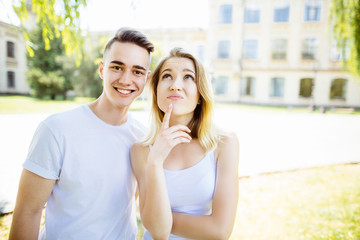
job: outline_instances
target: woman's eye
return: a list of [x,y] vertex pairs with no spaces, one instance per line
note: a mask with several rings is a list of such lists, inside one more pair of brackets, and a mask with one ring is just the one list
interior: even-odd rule
[[171,76],[168,74],[164,74],[162,78],[163,79],[171,79]]
[[184,79],[189,80],[194,80],[194,77],[190,75],[186,75],[184,78]]

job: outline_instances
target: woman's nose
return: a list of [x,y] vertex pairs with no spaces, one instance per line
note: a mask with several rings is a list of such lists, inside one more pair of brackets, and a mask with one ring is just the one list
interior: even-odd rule
[[181,79],[177,78],[175,78],[170,87],[170,90],[175,91],[180,91],[182,87],[181,84],[182,84]]

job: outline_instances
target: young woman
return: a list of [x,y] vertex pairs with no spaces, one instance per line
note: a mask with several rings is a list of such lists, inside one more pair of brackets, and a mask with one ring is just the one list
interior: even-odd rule
[[153,116],[151,130],[146,140],[141,143],[135,143],[131,149],[131,160],[133,171],[138,182],[140,214],[143,224],[147,230],[142,239],[228,239],[232,231],[236,214],[238,195],[238,173],[239,143],[235,134],[221,132],[214,127],[212,122],[213,102],[212,91],[203,66],[194,56],[180,48],[174,48],[169,55],[160,61],[151,76],[150,87],[152,98],[152,112]]

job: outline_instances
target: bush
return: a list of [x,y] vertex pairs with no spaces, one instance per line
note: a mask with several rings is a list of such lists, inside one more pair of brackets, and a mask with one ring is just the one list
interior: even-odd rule
[[36,97],[41,99],[46,96],[50,96],[51,99],[54,100],[57,94],[63,94],[64,90],[65,77],[60,76],[55,72],[51,72],[45,73],[40,70],[35,68],[28,71],[27,75],[27,79],[28,83],[32,90],[32,94]]

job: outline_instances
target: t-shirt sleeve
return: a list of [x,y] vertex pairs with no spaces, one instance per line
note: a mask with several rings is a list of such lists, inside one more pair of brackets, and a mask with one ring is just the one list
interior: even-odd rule
[[143,140],[146,135],[148,131],[147,127],[142,123],[136,119],[131,115],[129,113],[129,118],[131,122],[131,131],[136,140]]
[[61,154],[58,142],[58,140],[43,121],[38,127],[35,132],[29,148],[28,154],[25,161],[23,165],[24,168],[44,178],[57,180],[59,178],[61,167]]

